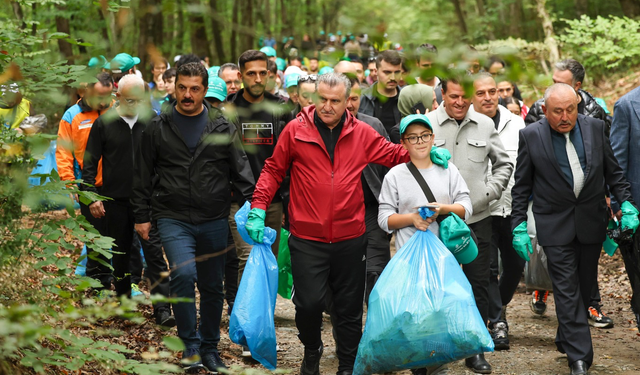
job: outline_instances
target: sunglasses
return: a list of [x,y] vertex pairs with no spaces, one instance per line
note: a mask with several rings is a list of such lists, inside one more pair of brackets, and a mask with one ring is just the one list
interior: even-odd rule
[[308,75],[299,77],[298,81],[299,83],[310,82],[316,82],[318,78],[319,77],[315,74],[311,74],[313,75]]

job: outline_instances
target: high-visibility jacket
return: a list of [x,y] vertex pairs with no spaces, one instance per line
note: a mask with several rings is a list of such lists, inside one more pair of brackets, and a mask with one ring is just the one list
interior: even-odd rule
[[19,104],[11,108],[0,108],[0,121],[4,126],[8,128],[13,129],[17,128],[21,124],[24,119],[30,115],[30,108],[31,102],[28,100],[23,98]]

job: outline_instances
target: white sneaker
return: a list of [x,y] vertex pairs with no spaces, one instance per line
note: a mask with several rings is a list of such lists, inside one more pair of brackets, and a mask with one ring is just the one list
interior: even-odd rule
[[242,352],[241,356],[244,357],[251,357],[252,355],[248,346],[244,346],[243,344],[242,348]]

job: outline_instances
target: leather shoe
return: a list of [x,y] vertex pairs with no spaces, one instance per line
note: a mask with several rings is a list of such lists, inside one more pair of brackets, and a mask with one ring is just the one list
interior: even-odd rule
[[351,371],[345,371],[347,370],[338,372],[337,373],[336,375],[352,375],[353,372]]
[[581,360],[579,360],[575,362],[570,366],[571,370],[571,375],[588,375],[588,367],[587,363]]
[[476,373],[485,374],[489,374],[492,372],[492,368],[490,364],[485,360],[484,354],[479,354],[472,357],[465,359],[465,365],[470,368]]

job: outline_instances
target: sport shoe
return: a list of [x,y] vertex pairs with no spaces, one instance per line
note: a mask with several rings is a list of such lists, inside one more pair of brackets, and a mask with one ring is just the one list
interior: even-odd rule
[[320,375],[319,367],[320,363],[320,359],[322,355],[323,351],[322,343],[319,349],[312,350],[305,348],[304,353],[304,357],[301,366],[300,375]]
[[162,326],[160,327],[169,328],[173,327],[176,325],[176,321],[174,316],[172,315],[168,309],[160,309],[156,314],[156,324]]
[[198,372],[199,370],[204,368],[199,352],[198,348],[186,348],[183,352],[181,363],[183,369],[187,372]]
[[546,303],[549,291],[535,290],[532,295],[532,298],[530,303],[530,307],[533,313],[539,315],[543,315],[546,311],[547,307]]
[[227,368],[223,362],[218,352],[214,351],[215,352],[206,353],[202,355],[202,363],[207,370],[214,374],[219,374],[221,370],[227,370]]
[[427,375],[427,368],[421,368],[417,369],[412,369],[411,372],[412,375]]
[[132,283],[131,286],[131,295],[132,299],[134,297],[140,296],[144,294],[139,288],[138,284]]
[[602,312],[600,307],[589,306],[588,310],[589,316],[589,324],[597,328],[612,328],[614,324],[612,319],[608,317]]
[[242,352],[241,356],[246,358],[251,357],[252,357],[252,355],[248,346],[243,345],[242,348]]
[[492,337],[494,342],[495,350],[509,350],[508,327],[507,321],[497,321],[494,325],[491,331]]

